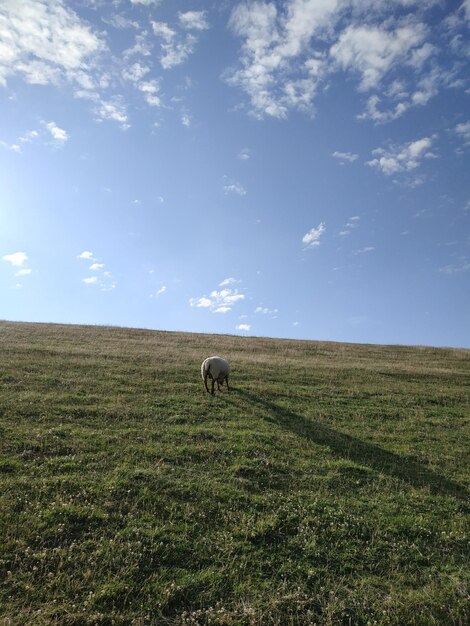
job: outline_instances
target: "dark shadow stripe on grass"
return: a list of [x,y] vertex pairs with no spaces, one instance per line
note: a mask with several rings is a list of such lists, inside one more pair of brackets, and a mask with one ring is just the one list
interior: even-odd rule
[[338,431],[326,425],[283,408],[251,392],[241,389],[233,390],[239,397],[256,406],[268,412],[270,421],[283,428],[320,445],[327,445],[334,455],[346,459],[404,481],[416,487],[426,487],[434,494],[449,495],[468,503],[470,494],[465,487],[437,473],[408,457],[385,450],[379,446]]

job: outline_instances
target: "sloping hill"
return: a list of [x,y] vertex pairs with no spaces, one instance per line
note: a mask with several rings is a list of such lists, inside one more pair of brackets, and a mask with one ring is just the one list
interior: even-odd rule
[[[238,625],[351,624],[467,624],[469,619],[468,465],[470,397],[470,350],[357,345],[159,332],[114,328],[5,323],[0,323],[2,366],[0,370],[0,624],[227,624]],[[214,354],[225,356],[232,362],[232,392],[211,397],[204,392],[198,369],[204,357]]]

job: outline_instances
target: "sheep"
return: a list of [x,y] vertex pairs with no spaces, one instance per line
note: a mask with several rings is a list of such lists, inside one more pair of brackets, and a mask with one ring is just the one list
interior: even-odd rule
[[219,392],[221,387],[225,379],[228,391],[230,391],[228,380],[230,369],[229,363],[224,359],[218,356],[212,356],[204,360],[201,366],[201,375],[207,392],[209,393],[207,382],[208,377],[212,380],[212,385],[210,393],[214,396],[214,388],[215,382],[216,380]]

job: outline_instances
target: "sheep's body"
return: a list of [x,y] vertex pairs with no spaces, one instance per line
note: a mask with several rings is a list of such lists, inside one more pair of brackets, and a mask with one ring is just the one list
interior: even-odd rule
[[225,379],[228,391],[229,389],[228,378],[230,371],[229,363],[221,357],[217,356],[213,356],[204,360],[201,366],[201,375],[207,392],[209,393],[209,389],[207,383],[208,378],[212,380],[211,394],[214,395],[214,387],[216,380],[219,390]]

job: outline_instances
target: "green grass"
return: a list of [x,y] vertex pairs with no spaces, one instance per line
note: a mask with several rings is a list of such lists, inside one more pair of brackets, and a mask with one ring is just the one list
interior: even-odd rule
[[[0,625],[6,625],[247,625],[466,625],[470,620],[468,581],[470,560],[468,526],[470,379],[470,350],[355,345],[158,332],[112,328],[4,323],[0,323],[1,368],[0,373]],[[204,357],[217,353],[231,360],[233,390],[212,397],[204,392],[198,369]]]

